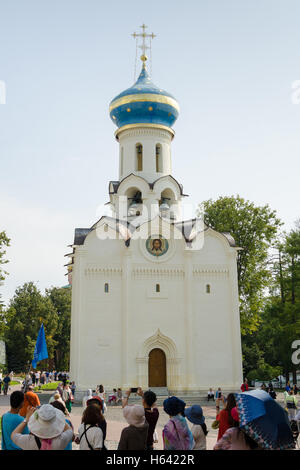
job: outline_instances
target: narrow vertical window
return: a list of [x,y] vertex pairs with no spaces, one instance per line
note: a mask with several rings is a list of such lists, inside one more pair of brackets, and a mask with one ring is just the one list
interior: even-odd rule
[[208,283],[206,286],[206,293],[211,293],[211,287]]
[[123,164],[124,156],[124,149],[122,146],[121,150],[121,154],[120,169],[120,174],[123,175],[123,168],[124,162]]
[[160,284],[156,284],[156,292],[159,293],[160,291]]
[[136,171],[142,171],[143,169],[143,146],[139,143],[137,144],[136,145]]
[[162,149],[160,144],[156,144],[156,172],[161,172],[163,171],[162,166]]
[[109,292],[109,285],[110,284],[106,283],[104,285],[104,292],[107,293]]
[[108,226],[106,223],[104,226],[104,232],[108,232]]

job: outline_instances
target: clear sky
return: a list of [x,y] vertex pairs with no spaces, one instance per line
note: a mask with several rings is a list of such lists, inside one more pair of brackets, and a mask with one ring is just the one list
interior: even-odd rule
[[40,289],[67,284],[64,265],[73,239],[75,227],[90,227],[100,215],[99,206],[108,201],[108,181],[118,179],[118,145],[114,138],[115,127],[109,118],[108,105],[112,98],[134,83],[135,43],[131,35],[144,22],[156,35],[152,51],[153,82],[172,93],[180,103],[181,113],[174,127],[176,134],[172,147],[173,176],[182,183],[193,204],[224,195],[239,195],[259,205],[269,204],[278,214],[288,231],[299,216],[299,190],[300,106],[292,102],[292,83],[300,79],[300,0],[151,0],[106,1],[98,0],[0,0],[0,80],[6,84],[6,104],[0,104],[0,231],[5,230],[11,239],[11,247],[7,251],[9,275],[0,290],[6,303],[17,287],[28,281],[35,281]]

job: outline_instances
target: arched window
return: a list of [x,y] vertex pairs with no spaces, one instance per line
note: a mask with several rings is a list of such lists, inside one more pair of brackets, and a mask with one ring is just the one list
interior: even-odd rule
[[211,287],[208,283],[206,286],[206,293],[211,293]]
[[160,284],[156,284],[156,292],[159,293],[160,291]]
[[124,149],[125,148],[121,147],[121,153],[120,168],[120,174],[123,175],[123,171],[124,159]]
[[106,223],[104,226],[104,232],[108,232],[108,226]]
[[142,171],[143,169],[143,148],[142,144],[138,143],[136,145],[136,171]]
[[160,144],[156,144],[156,172],[161,172],[163,171],[162,164],[162,148]]
[[106,283],[104,285],[104,292],[107,293],[109,292],[109,285],[110,284]]

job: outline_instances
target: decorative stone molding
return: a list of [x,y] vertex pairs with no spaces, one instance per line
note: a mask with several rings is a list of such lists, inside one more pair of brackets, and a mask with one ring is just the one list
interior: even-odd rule
[[196,277],[202,276],[205,277],[209,277],[228,278],[229,276],[229,270],[228,266],[224,265],[194,265],[193,268],[193,275]]
[[85,275],[89,276],[100,275],[107,277],[111,277],[118,276],[118,277],[122,276],[122,268],[120,267],[111,267],[91,266],[87,266],[85,270]]
[[140,266],[141,267],[134,267],[132,270],[132,279],[151,279],[156,278],[154,279],[163,278],[174,278],[174,277],[178,278],[183,279],[185,274],[184,270],[181,266],[169,268],[158,268],[154,267],[152,268]]
[[152,349],[157,348],[161,348],[165,353],[168,362],[170,359],[178,359],[177,354],[177,349],[175,344],[173,340],[166,336],[162,334],[160,330],[158,329],[155,334],[147,339],[144,343],[140,352],[139,359],[148,359],[149,354]]
[[171,136],[170,132],[162,130],[163,129],[140,128],[133,128],[135,129],[130,129],[122,131],[119,136],[119,140],[122,140],[123,138],[135,136],[148,136],[164,138],[170,142]]

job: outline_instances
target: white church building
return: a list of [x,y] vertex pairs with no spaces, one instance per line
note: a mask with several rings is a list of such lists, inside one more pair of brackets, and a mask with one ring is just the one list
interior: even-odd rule
[[182,202],[186,196],[180,183],[172,175],[171,145],[175,135],[172,127],[179,115],[179,104],[172,95],[152,83],[146,67],[145,42],[145,28],[142,35],[143,41],[142,70],[136,83],[111,101],[109,110],[111,119],[117,127],[115,137],[119,145],[119,180],[109,182],[109,205],[113,215],[101,217],[91,228],[76,228],[69,267],[72,271],[71,348],[70,375],[81,392],[102,383],[106,389],[137,387],[147,388],[166,387],[171,394],[196,393],[221,386],[223,390],[239,391],[242,381],[242,360],[237,273],[237,247],[229,233],[219,233],[204,225],[201,219],[182,220]]

